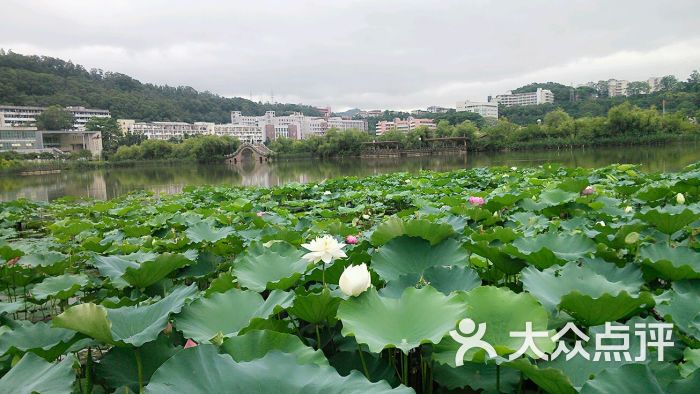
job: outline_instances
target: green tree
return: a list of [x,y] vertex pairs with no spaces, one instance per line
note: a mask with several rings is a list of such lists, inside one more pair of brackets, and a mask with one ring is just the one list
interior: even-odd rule
[[89,119],[85,126],[86,130],[91,131],[100,131],[102,137],[103,153],[108,156],[117,150],[122,141],[121,131],[117,123],[116,119],[109,117],[110,118],[98,117],[94,117]]
[[650,85],[645,81],[633,81],[628,84],[628,94],[631,95],[647,94],[650,90]]
[[65,109],[57,105],[52,105],[43,111],[36,119],[36,127],[40,130],[64,130],[71,129],[74,124],[74,116]]
[[678,86],[679,82],[677,78],[675,76],[671,75],[667,75],[663,77],[662,77],[660,81],[659,82],[659,89],[662,91],[671,91],[675,90]]

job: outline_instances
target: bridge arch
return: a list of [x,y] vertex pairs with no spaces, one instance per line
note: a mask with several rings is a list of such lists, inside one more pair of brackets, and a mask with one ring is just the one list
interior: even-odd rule
[[269,161],[270,157],[274,152],[272,151],[263,144],[252,144],[247,142],[240,145],[238,149],[232,154],[225,156],[226,162],[230,164],[238,164],[247,159],[262,163]]

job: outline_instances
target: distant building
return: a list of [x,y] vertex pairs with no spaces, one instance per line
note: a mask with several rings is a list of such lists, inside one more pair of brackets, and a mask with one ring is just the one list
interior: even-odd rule
[[320,112],[322,117],[330,117],[332,114],[331,107],[317,107],[316,109]]
[[56,131],[39,131],[32,127],[0,127],[0,150],[9,150],[27,153],[52,151],[53,152],[60,151],[65,153],[76,152],[82,150],[89,150],[95,156],[101,155],[102,151],[102,139],[101,132],[89,131],[66,130]]
[[301,113],[295,113],[285,116],[276,116],[275,111],[268,111],[262,116],[245,116],[239,111],[232,111],[231,116],[231,124],[240,124],[255,125],[263,129],[273,127],[275,131],[275,138],[292,134],[294,139],[304,139],[314,135],[322,135],[330,129],[346,130],[355,129],[367,132],[367,122],[363,120],[344,119],[340,117],[331,117],[323,118],[306,116]]
[[659,91],[661,87],[660,85],[662,78],[663,77],[650,77],[647,81],[648,84],[650,89],[649,88],[649,93]]
[[468,101],[463,101],[457,102],[456,107],[456,112],[471,112],[476,113],[484,117],[489,117],[498,118],[498,102],[475,102],[466,100]]
[[519,93],[514,93],[508,92],[507,94],[497,95],[495,100],[499,104],[508,107],[513,106],[536,105],[554,102],[554,94],[548,89],[537,88],[537,92]]
[[611,79],[607,81],[608,85],[608,97],[627,96],[628,94],[628,89],[629,81],[625,80]]
[[[19,106],[0,106],[0,113],[4,119],[3,123],[7,126],[14,127],[31,127],[36,126],[36,119],[47,107]],[[108,110],[98,109],[91,109],[83,107],[66,107],[65,109],[73,115],[75,120],[72,130],[85,130],[85,125],[90,118],[95,117],[100,117],[109,118],[110,114]]]
[[384,111],[380,110],[369,110],[367,111],[363,110],[358,113],[358,116],[364,119],[374,117],[378,117],[382,115]]
[[425,126],[433,130],[437,128],[432,119],[422,119],[418,118],[408,117],[405,121],[399,118],[395,118],[394,121],[381,121],[377,123],[376,128],[376,134],[381,135],[385,133],[390,130],[397,130],[403,132],[408,132],[413,130],[419,127]]
[[427,107],[427,112],[430,113],[446,113],[451,109],[447,108],[438,106],[431,106]]

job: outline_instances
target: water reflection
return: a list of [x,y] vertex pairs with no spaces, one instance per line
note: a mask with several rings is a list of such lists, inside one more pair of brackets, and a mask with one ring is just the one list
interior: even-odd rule
[[666,171],[677,170],[700,159],[700,146],[695,142],[655,147],[616,147],[600,149],[588,149],[530,152],[476,153],[423,157],[362,159],[357,158],[334,160],[291,160],[269,163],[245,162],[238,166],[221,164],[215,165],[194,165],[190,164],[143,166],[85,171],[64,171],[54,174],[22,176],[0,176],[0,200],[23,198],[47,201],[64,196],[86,197],[100,199],[112,198],[135,190],[148,190],[158,193],[180,193],[185,186],[210,184],[219,185],[272,186],[295,182],[303,183],[341,176],[364,176],[399,171],[416,172],[422,170],[448,170],[462,168],[493,166],[535,166],[547,163],[559,163],[569,166],[597,167],[615,163],[641,163],[646,171]]

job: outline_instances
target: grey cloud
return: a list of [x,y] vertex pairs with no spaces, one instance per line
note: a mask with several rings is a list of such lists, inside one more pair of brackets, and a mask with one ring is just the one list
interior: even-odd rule
[[126,73],[147,82],[189,85],[226,95],[268,95],[273,89],[277,98],[337,108],[347,107],[412,109],[435,104],[452,106],[459,99],[479,99],[536,80],[556,80],[567,83],[612,77],[634,79],[671,73],[684,77],[694,68],[700,68],[699,30],[696,21],[700,5],[697,1],[660,2],[656,1],[412,1],[210,1],[9,1],[4,1],[2,8],[13,13],[0,24],[0,47],[67,58],[87,66]]

